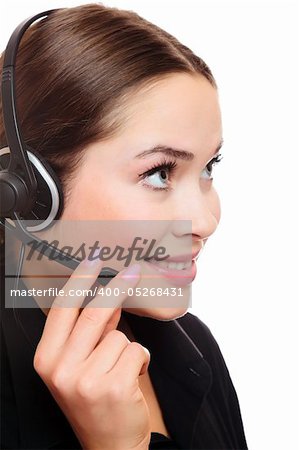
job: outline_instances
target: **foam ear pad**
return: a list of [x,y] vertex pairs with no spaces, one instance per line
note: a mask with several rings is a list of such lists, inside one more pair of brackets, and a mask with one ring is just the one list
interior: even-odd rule
[[[34,172],[37,179],[37,195],[34,207],[30,212],[22,217],[23,219],[27,220],[27,229],[32,232],[44,230],[52,225],[54,220],[58,220],[62,213],[64,205],[62,188],[59,180],[53,169],[44,158],[30,147],[26,145],[25,147],[28,153],[29,159],[33,167]],[[0,150],[0,168],[5,169],[8,167],[10,158],[10,151],[8,147]],[[33,221],[31,225],[29,221]]]

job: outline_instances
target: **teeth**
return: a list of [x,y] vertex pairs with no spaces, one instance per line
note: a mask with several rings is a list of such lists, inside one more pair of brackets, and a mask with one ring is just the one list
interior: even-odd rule
[[192,261],[184,262],[174,262],[158,261],[154,259],[151,259],[150,262],[160,267],[172,270],[184,270],[190,268],[192,264]]

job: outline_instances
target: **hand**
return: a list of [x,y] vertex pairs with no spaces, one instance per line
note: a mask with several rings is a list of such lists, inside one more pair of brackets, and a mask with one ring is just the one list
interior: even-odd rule
[[56,297],[49,311],[42,335],[36,350],[33,363],[35,369],[48,388],[69,422],[84,449],[101,450],[125,450],[129,449],[142,450],[148,449],[151,434],[149,410],[139,386],[138,377],[147,371],[151,355],[141,344],[129,341],[125,334],[116,329],[121,315],[121,305],[128,295],[120,293],[135,286],[140,278],[140,273],[134,278],[120,278],[126,271],[120,272],[108,285],[112,290],[118,286],[120,292],[115,307],[100,307],[102,296],[96,295],[84,309],[80,308],[84,300],[84,296],[74,298],[67,295],[71,289],[90,289],[97,279],[103,264],[101,260],[97,259],[93,262],[85,261],[81,262],[64,286],[64,296]]

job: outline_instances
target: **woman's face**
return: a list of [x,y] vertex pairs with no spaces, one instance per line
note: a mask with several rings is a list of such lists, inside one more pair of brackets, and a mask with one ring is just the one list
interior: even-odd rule
[[[124,221],[154,221],[158,224],[167,221],[174,224],[168,230],[168,239],[175,255],[181,254],[185,244],[189,243],[190,254],[199,251],[210,235],[215,231],[220,219],[220,208],[219,199],[212,182],[211,165],[206,166],[219,151],[222,139],[222,126],[217,91],[202,75],[174,74],[160,80],[151,89],[135,94],[125,108],[126,120],[125,125],[118,135],[104,142],[95,143],[87,147],[83,161],[73,181],[70,195],[61,220]],[[147,316],[163,320],[169,320],[184,315],[189,307],[184,304],[173,307],[142,307],[142,297],[137,300],[141,308],[125,309],[138,315]],[[183,159],[158,151],[153,152],[142,157],[137,157],[141,152],[159,146],[191,152],[191,157]],[[175,170],[164,168],[143,176],[147,172],[154,166],[158,166],[165,162],[176,165]],[[141,259],[142,275],[149,273],[148,265]],[[171,277],[161,281],[164,286],[173,286]],[[144,280],[140,279],[138,286],[142,287]],[[114,267],[119,271],[124,266]]]

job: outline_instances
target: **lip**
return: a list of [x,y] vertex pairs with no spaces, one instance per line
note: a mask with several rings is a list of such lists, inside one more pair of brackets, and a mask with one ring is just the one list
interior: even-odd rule
[[[196,276],[197,270],[196,264],[195,260],[193,260],[190,268],[183,270],[169,269],[163,268],[150,262],[145,260],[145,263],[153,270],[157,273],[159,273],[161,278],[165,277],[171,279],[171,284],[180,287],[182,287],[192,283]],[[169,261],[175,262],[175,260],[169,258]],[[190,262],[190,254],[188,259]],[[184,260],[179,260],[182,261]]]
[[[199,251],[187,254],[179,255],[170,257],[165,259],[161,258],[160,261],[173,262],[187,262],[191,260],[195,260],[195,259],[199,254],[201,250],[201,248]],[[145,261],[150,261],[150,259],[145,259]]]

